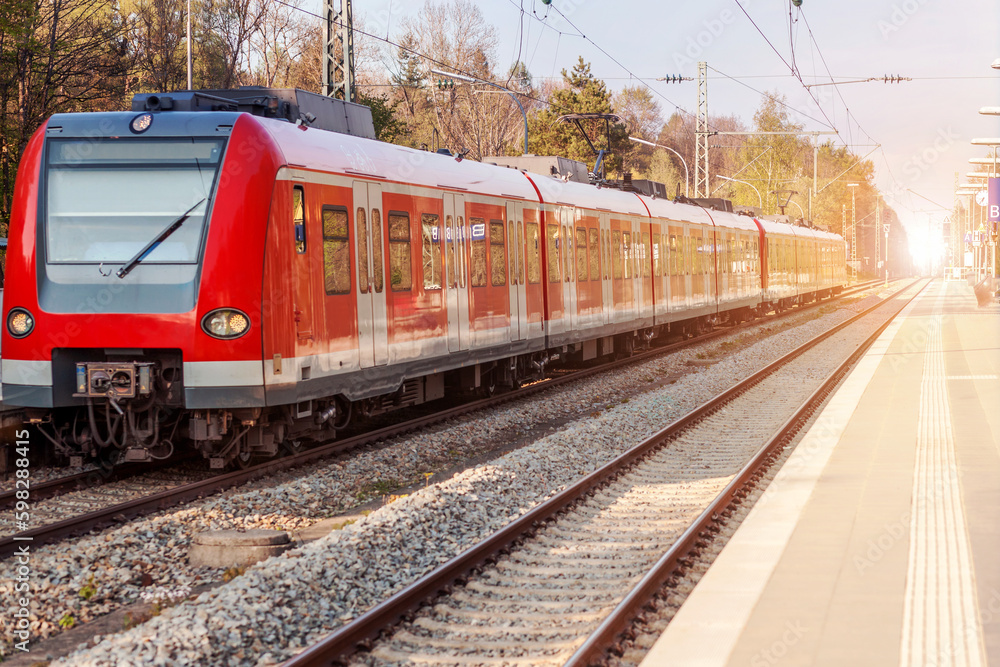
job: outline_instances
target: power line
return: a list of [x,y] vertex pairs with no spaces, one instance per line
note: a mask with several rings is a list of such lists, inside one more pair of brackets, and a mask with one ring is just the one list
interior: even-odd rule
[[809,115],[802,111],[791,106],[769,93],[761,91],[738,79],[730,76],[713,67],[709,66],[710,69],[725,78],[733,81],[757,93],[794,112],[829,128],[835,130],[834,126],[828,124],[821,120]]
[[[355,27],[351,27],[354,32],[384,43],[417,56],[432,63],[449,69],[458,74],[476,78],[473,74],[460,68],[428,56],[402,44],[395,42],[390,39],[378,36]],[[498,84],[492,84],[502,88],[502,89],[530,100],[567,111],[574,111],[569,109],[561,108],[551,102],[520,91],[511,90]],[[288,3],[283,0],[273,0],[278,4],[325,21],[326,17]],[[343,27],[343,22],[333,20],[333,24]]]
[[796,67],[790,65],[745,9],[739,0],[735,0],[736,3],[761,36],[762,36],[770,47],[786,66],[792,74],[799,82],[816,105],[817,108],[827,121],[830,128],[835,130],[835,123],[831,120],[810,90],[804,86],[801,76]]
[[572,21],[555,6],[551,5],[560,16],[575,30],[579,33],[579,36],[588,42],[633,78],[641,83],[648,89],[656,95],[660,97],[678,110],[696,119],[696,115],[669,99],[659,91],[655,89],[643,79],[637,76],[617,59],[595,42],[584,34]]

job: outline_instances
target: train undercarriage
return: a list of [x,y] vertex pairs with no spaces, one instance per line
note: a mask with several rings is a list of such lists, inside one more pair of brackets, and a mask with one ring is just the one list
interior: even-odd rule
[[77,383],[74,397],[84,399],[86,405],[28,412],[26,416],[50,442],[57,457],[76,465],[95,460],[108,467],[127,462],[155,462],[186,451],[202,455],[211,468],[244,467],[284,452],[295,453],[312,443],[330,440],[348,426],[401,409],[450,396],[488,396],[542,379],[550,368],[582,365],[598,359],[627,357],[668,335],[690,338],[711,330],[716,324],[735,324],[756,319],[769,311],[781,312],[800,300],[792,298],[726,312],[567,345],[543,351],[484,362],[428,376],[408,378],[391,393],[355,400],[338,395],[267,408],[191,409],[184,408],[179,353],[164,351],[141,360],[111,357],[95,361],[75,362]]

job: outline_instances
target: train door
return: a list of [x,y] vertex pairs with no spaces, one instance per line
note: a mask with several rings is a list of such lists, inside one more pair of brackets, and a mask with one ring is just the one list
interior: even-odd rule
[[381,185],[356,181],[354,185],[356,265],[358,269],[358,303],[359,359],[361,369],[388,363],[388,344],[384,271],[384,234]]
[[610,241],[611,235],[610,216],[608,212],[600,211],[599,216],[599,231],[601,242],[601,271],[602,293],[602,324],[610,324],[613,320],[614,313],[613,292],[611,273]]
[[566,327],[570,330],[574,330],[577,326],[577,291],[575,281],[576,274],[574,225],[575,211],[572,207],[560,207],[560,211],[562,250],[564,272],[563,279],[563,289],[565,320]]
[[444,200],[446,254],[446,295],[448,319],[448,343],[450,352],[455,352],[469,348],[469,301],[467,277],[467,261],[465,241],[465,196],[445,193]]
[[308,341],[313,338],[312,268],[310,264],[310,256],[306,234],[306,212],[307,208],[303,185],[293,185],[293,213],[294,235],[296,252],[294,264],[294,317],[298,342]]
[[511,202],[507,204],[507,245],[508,251],[509,279],[508,284],[510,304],[510,341],[517,341],[527,338],[527,313],[526,292],[524,282],[524,257],[523,204]]

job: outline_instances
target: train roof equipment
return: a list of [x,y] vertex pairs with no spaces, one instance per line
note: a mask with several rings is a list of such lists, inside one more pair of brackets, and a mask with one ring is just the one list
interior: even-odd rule
[[216,111],[243,112],[266,118],[273,118],[332,132],[370,139],[376,139],[371,112],[369,107],[297,89],[287,89],[252,86],[245,86],[238,89],[183,91],[168,93],[145,93],[134,95],[132,102],[132,111],[166,112],[173,111],[193,112],[198,111]]

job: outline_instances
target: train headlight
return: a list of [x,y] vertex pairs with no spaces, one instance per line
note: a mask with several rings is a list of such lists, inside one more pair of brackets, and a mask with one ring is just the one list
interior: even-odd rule
[[221,339],[235,339],[245,334],[250,329],[250,322],[248,316],[239,310],[231,309],[217,309],[206,314],[202,320],[202,328],[210,336]]
[[32,315],[26,310],[22,308],[14,308],[9,313],[7,319],[7,327],[10,334],[16,338],[22,338],[30,334],[34,326],[34,320]]

